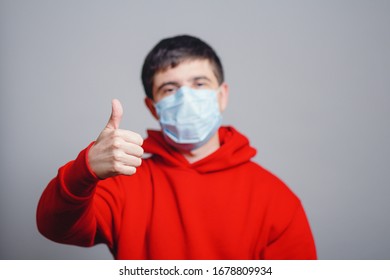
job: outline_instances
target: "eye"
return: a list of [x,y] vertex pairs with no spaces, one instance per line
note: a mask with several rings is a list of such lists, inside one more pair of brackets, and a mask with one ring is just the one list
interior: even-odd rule
[[192,83],[192,87],[196,89],[199,89],[210,88],[210,80],[206,77],[205,77],[201,76],[203,77],[198,77],[194,78],[193,82]]
[[196,88],[201,88],[206,86],[206,83],[202,82],[196,82],[195,85]]
[[165,96],[174,94],[178,89],[176,86],[167,86],[161,89],[161,93]]

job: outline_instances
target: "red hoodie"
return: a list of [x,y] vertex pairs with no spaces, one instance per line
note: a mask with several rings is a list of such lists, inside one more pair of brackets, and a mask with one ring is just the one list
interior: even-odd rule
[[80,153],[77,158],[59,169],[58,175],[49,184],[42,195],[37,209],[37,220],[39,231],[48,238],[57,242],[86,246],[90,246],[103,242],[107,244],[116,259],[316,259],[316,253],[313,237],[305,214],[299,199],[276,177],[250,160],[257,153],[249,144],[247,138],[231,127],[222,127],[219,131],[221,146],[216,152],[197,162],[191,164],[178,152],[172,149],[164,140],[161,132],[148,131],[149,136],[145,141],[143,147],[146,153],[153,154],[150,158],[144,159],[136,174],[131,176],[118,176],[100,180],[91,172],[86,156],[91,145]]

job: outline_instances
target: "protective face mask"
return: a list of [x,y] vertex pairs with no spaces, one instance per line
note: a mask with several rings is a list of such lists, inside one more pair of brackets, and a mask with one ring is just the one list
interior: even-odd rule
[[155,104],[155,106],[164,137],[167,142],[178,149],[190,151],[202,146],[211,138],[221,125],[222,117],[219,110],[218,97],[219,90],[198,90],[187,87],[181,87],[176,93],[164,98]]

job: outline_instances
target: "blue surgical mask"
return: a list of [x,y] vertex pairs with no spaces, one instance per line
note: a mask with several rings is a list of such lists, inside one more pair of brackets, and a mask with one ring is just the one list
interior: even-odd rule
[[155,106],[164,137],[167,142],[178,149],[189,151],[193,150],[202,146],[216,133],[222,122],[222,117],[219,109],[218,96],[218,90],[202,89],[194,89],[187,87],[180,87],[176,93],[164,98],[155,104]]

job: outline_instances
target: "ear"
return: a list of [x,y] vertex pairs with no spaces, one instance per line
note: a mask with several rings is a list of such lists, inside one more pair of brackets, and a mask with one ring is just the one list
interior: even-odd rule
[[155,108],[153,100],[148,97],[144,97],[146,98],[144,100],[147,107],[153,116],[156,120],[159,120],[159,118],[156,111],[156,108]]
[[221,84],[220,88],[220,92],[218,97],[219,105],[219,106],[221,113],[226,109],[228,102],[229,92],[229,88],[227,84],[225,82]]

